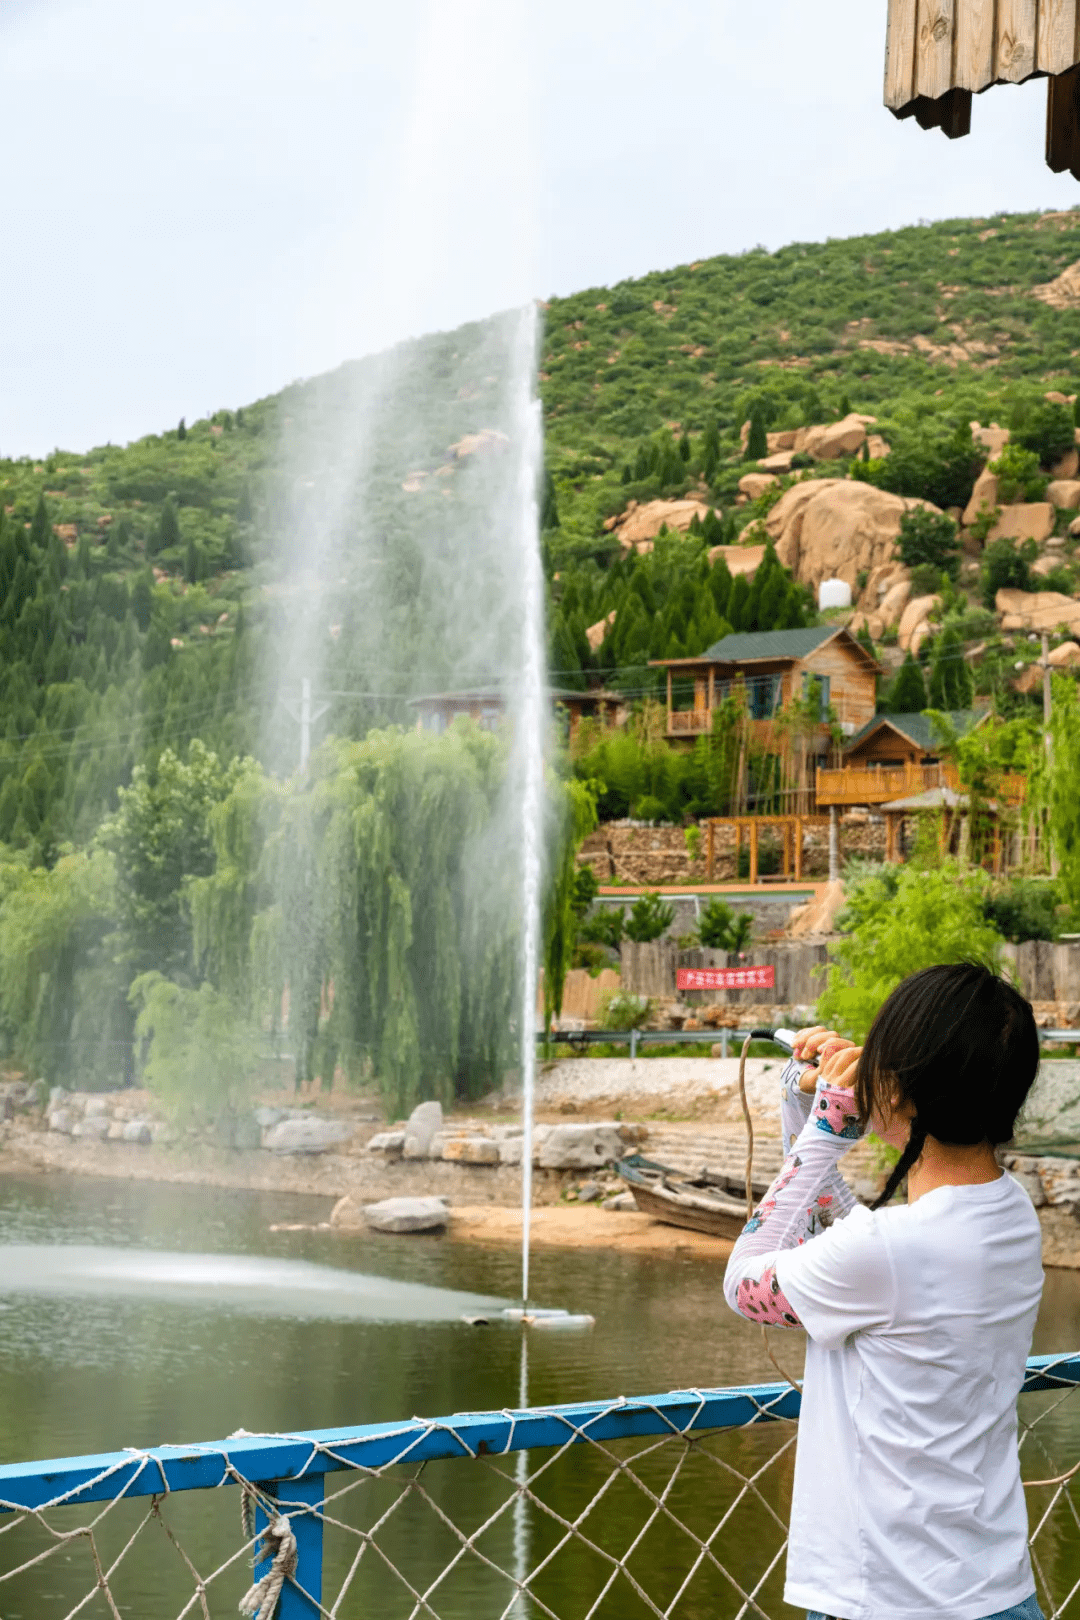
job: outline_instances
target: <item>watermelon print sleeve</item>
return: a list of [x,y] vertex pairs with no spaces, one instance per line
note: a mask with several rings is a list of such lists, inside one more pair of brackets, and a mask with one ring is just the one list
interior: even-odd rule
[[798,1316],[780,1289],[776,1279],[775,1256],[780,1251],[804,1244],[849,1213],[856,1200],[839,1173],[838,1161],[862,1133],[851,1090],[819,1084],[813,1094],[803,1093],[798,1084],[802,1066],[793,1060],[786,1065],[781,1077],[781,1124],[788,1153],[781,1170],[735,1244],[725,1275],[724,1294],[730,1307],[752,1322],[789,1327],[800,1326]]

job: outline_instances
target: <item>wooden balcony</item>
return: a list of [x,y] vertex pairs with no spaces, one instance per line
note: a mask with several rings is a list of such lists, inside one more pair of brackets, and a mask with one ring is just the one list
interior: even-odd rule
[[[958,793],[962,789],[955,769],[950,763],[941,762],[927,765],[913,763],[892,767],[847,767],[817,771],[815,801],[819,807],[883,804],[944,787]],[[1004,806],[1012,808],[1023,802],[1026,783],[1024,775],[1002,775],[996,786],[996,796]]]

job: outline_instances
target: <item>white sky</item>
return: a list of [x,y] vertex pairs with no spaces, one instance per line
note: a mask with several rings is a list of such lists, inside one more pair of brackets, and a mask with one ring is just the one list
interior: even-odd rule
[[0,194],[5,204],[0,252],[0,454],[31,454],[127,439],[254,398],[407,334],[456,324],[537,295],[564,293],[725,251],[851,234],[928,219],[1077,204],[1080,186],[1043,166],[1044,83],[992,91],[975,101],[972,137],[958,143],[894,120],[880,105],[886,0],[545,0],[170,0],[0,0]]

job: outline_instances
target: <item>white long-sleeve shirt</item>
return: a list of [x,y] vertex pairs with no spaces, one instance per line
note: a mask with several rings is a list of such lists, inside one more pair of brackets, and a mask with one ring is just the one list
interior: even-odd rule
[[939,1187],[914,1203],[873,1212],[857,1206],[839,1175],[838,1160],[860,1133],[851,1091],[819,1085],[811,1098],[798,1090],[799,1065],[791,1062],[782,1075],[782,1122],[791,1150],[779,1175],[734,1248],[723,1285],[730,1305],[752,1321],[806,1328],[808,1340],[791,1518],[785,1601],[853,1620],[978,1620],[1026,1600],[1035,1589],[1027,1549],[1027,1517],[1017,1454],[1016,1407],[1042,1288],[1041,1229],[1027,1194],[1010,1176],[980,1185]]

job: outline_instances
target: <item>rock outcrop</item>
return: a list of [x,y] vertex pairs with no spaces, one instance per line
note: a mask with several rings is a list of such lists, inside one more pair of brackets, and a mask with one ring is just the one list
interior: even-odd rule
[[898,626],[898,645],[905,651],[910,650],[916,655],[921,642],[930,634],[930,617],[935,608],[940,607],[941,599],[939,595],[934,594],[910,599],[900,618]]
[[1072,477],[1052,480],[1049,484],[1046,493],[1048,501],[1058,510],[1069,510],[1080,509],[1080,480]]
[[750,578],[755,574],[764,556],[765,545],[735,546],[719,545],[710,549],[708,554],[710,565],[715,565],[718,561],[723,560],[732,576],[745,575]]
[[855,587],[858,575],[894,561],[895,544],[904,512],[919,504],[937,512],[929,503],[904,499],[857,480],[823,479],[800,482],[784,493],[765,519],[765,528],[775,541],[778,558],[800,582],[816,588],[825,578],[836,577]]
[[[363,1207],[362,1214],[367,1225],[377,1231],[394,1234],[439,1231],[444,1230],[450,1220],[446,1204],[438,1197],[402,1197],[388,1198]],[[331,1225],[347,1227],[350,1223],[345,1210],[339,1215],[339,1208],[349,1199],[347,1194],[346,1199],[339,1201],[331,1216]]]
[[962,515],[963,526],[971,526],[984,511],[991,511],[999,505],[999,489],[997,476],[985,468],[975,481],[971,495]]
[[1006,631],[1052,631],[1063,625],[1073,634],[1080,634],[1080,600],[1055,592],[1026,592],[1016,589],[1001,589],[996,593],[995,606],[1001,617],[1001,628]]
[[443,1126],[443,1112],[439,1101],[428,1101],[419,1104],[412,1112],[406,1125],[402,1152],[405,1159],[422,1159],[428,1156],[432,1141]]
[[1009,505],[1001,508],[999,516],[988,535],[989,541],[1005,538],[1020,542],[1031,539],[1041,544],[1053,533],[1055,518],[1055,506],[1049,501]]
[[340,1146],[354,1134],[355,1126],[348,1122],[314,1118],[291,1118],[282,1121],[265,1134],[263,1145],[276,1154],[321,1154]]
[[752,472],[744,475],[740,478],[738,486],[740,493],[749,500],[755,500],[763,493],[777,484],[778,480],[776,476],[767,472]]
[[640,505],[635,501],[631,501],[622,517],[607,520],[604,526],[614,531],[622,545],[628,549],[653,541],[664,527],[672,531],[687,532],[695,516],[703,523],[711,507],[697,499],[662,500],[658,499]]
[[1061,643],[1049,652],[1047,661],[1051,667],[1061,669],[1076,667],[1080,662],[1080,644],[1071,639]]

